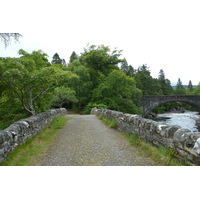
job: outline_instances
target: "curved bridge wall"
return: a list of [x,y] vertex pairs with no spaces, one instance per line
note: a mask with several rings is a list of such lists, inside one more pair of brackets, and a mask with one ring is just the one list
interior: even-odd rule
[[141,103],[141,107],[143,111],[143,115],[145,115],[149,113],[152,110],[158,106],[168,102],[183,102],[187,103],[192,106],[199,112],[200,112],[200,96],[196,95],[176,95],[178,96],[171,95],[168,95],[164,96],[146,96],[142,97]]
[[110,110],[106,109],[100,109],[94,108],[91,110],[91,114],[102,115],[116,121],[118,125],[118,129],[123,132],[129,133],[134,135],[138,134],[139,137],[146,142],[150,143],[156,146],[164,146],[175,151],[178,158],[183,160],[187,159],[190,164],[195,165],[200,165],[200,133],[192,132],[188,129],[184,129],[179,126],[172,126],[159,123],[152,120],[146,119],[138,115],[134,115]]
[[11,152],[18,146],[24,143],[27,139],[32,137],[38,132],[41,130],[48,124],[52,121],[52,119],[60,115],[68,113],[67,112],[65,108],[60,108],[62,109],[56,109],[41,113],[37,115],[24,119],[18,121],[11,125],[7,128],[4,130],[0,130],[0,162],[2,162],[8,155]]

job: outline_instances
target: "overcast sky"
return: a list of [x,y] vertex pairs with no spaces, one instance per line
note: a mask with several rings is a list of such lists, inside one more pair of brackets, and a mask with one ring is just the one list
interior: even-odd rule
[[198,0],[105,0],[98,1],[94,0],[78,0],[66,1],[68,0],[46,1],[40,0],[28,1],[20,0],[16,1],[7,0],[1,4],[1,21],[0,32],[14,32],[21,33],[24,37],[20,39],[20,43],[13,43],[5,49],[3,43],[0,43],[0,56],[17,56],[17,51],[21,48],[29,52],[40,49],[49,55],[50,62],[53,55],[57,52],[60,57],[68,62],[71,54],[74,50],[78,55],[82,52],[87,43],[98,45],[104,44],[113,50],[115,46],[119,50],[123,50],[122,55],[135,69],[143,64],[147,64],[153,77],[157,78],[160,69],[163,69],[167,78],[173,83],[177,83],[178,78],[182,79],[183,84],[188,84],[189,80],[192,80],[193,85],[198,84],[200,80],[199,72],[200,58],[200,8]]

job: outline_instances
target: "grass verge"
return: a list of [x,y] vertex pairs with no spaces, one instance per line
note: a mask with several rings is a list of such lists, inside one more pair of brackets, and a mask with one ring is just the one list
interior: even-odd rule
[[2,166],[32,166],[33,164],[42,154],[48,147],[56,137],[60,131],[65,125],[68,120],[64,115],[62,115],[53,119],[52,121],[46,128],[39,132],[33,137],[29,139],[25,143],[18,147],[10,154],[8,156],[4,162],[0,164]]
[[139,135],[134,135],[126,133],[123,133],[124,137],[129,141],[130,145],[136,147],[138,151],[138,154],[142,155],[146,157],[149,157],[154,161],[155,165],[160,166],[182,166],[187,165],[176,158],[173,150],[170,150],[162,146],[158,147],[156,147],[152,145],[141,140],[138,136]]
[[116,121],[114,120],[110,120],[109,118],[102,116],[104,115],[99,115],[98,118],[104,122],[109,128],[117,128],[117,126],[118,126]]
[[[170,150],[162,146],[158,147],[156,147],[150,144],[143,141],[139,138],[137,134],[135,135],[130,134],[126,133],[122,133],[125,138],[129,141],[130,145],[138,149],[138,154],[139,154],[145,157],[149,157],[154,161],[155,165],[160,166],[182,166],[186,165],[186,164],[178,160],[175,156],[175,152],[172,150]],[[117,122],[101,115],[99,115],[98,118],[104,122],[108,127],[113,128],[117,128]]]

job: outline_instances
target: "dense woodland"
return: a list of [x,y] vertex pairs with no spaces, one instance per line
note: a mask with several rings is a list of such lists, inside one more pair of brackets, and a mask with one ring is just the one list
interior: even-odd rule
[[[85,113],[89,113],[92,107],[106,108],[129,113],[141,114],[140,105],[140,100],[143,95],[166,95],[195,94],[200,95],[200,86],[193,88],[191,80],[186,88],[184,88],[180,79],[178,80],[176,89],[173,89],[170,82],[165,76],[165,72],[161,69],[157,78],[153,78],[147,65],[143,65],[135,69],[129,64],[125,58],[122,59],[122,51],[116,49],[112,50],[108,47],[103,45],[99,46],[92,45],[84,48],[82,53],[78,55],[73,51],[68,63],[63,59],[59,57],[58,52],[54,55],[50,63],[47,54],[40,50],[29,53],[20,48],[19,52],[20,58],[0,57],[0,129],[3,129],[15,121],[53,108],[65,107],[67,109],[72,109],[77,112]],[[177,105],[171,103],[156,109],[158,111],[168,110]]]

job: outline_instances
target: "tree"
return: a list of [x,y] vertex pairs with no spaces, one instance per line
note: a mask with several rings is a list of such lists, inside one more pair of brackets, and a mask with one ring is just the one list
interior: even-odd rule
[[194,95],[200,95],[200,85],[196,86],[198,87],[195,87],[192,93]]
[[69,80],[74,75],[69,72],[65,72],[60,68],[56,65],[50,65],[47,59],[47,55],[41,51],[34,51],[30,54],[23,50],[19,50],[19,54],[22,55],[20,58],[5,58],[1,60],[0,73],[0,79],[15,96],[21,103],[24,109],[30,114],[34,115],[36,112],[37,104],[42,102],[36,101],[43,96],[49,91],[53,89],[58,86],[64,81]]
[[66,61],[64,60],[66,59],[62,59],[62,60],[61,64],[66,67],[67,65]]
[[87,48],[83,49],[85,50],[85,52],[81,54],[81,59],[80,57],[81,63],[82,63],[86,65],[89,68],[93,70],[96,70],[100,72],[105,75],[108,75],[111,71],[115,69],[119,69],[117,64],[123,61],[120,59],[119,58],[121,51],[113,50],[115,51],[111,52],[109,47],[103,45],[99,46],[92,45]]
[[76,107],[81,108],[82,108],[88,104],[91,99],[92,91],[92,86],[93,86],[88,68],[87,68],[83,65],[77,60],[75,60],[71,63],[70,63],[66,69],[67,70],[77,75],[79,77],[76,79],[74,79],[68,82],[68,86],[74,90],[76,95],[76,97],[78,100]]
[[16,43],[16,40],[18,42],[20,37],[22,37],[22,35],[18,33],[0,33],[0,37],[2,42],[4,43],[5,47],[7,47],[11,42],[13,39]]
[[75,60],[78,60],[78,58],[77,54],[73,51],[70,57],[70,59],[69,63],[71,63]]
[[164,83],[165,81],[165,74],[163,70],[161,69],[159,73],[158,79],[159,81]]
[[132,77],[133,77],[134,74],[134,70],[132,66],[130,65],[128,65],[128,63],[126,59],[124,57],[124,59],[121,64],[121,71],[123,71],[127,76]]
[[153,78],[147,66],[145,65],[143,65],[139,67],[134,77],[136,81],[136,87],[142,90],[143,95],[161,95],[162,93],[161,86],[158,81],[158,80]]
[[75,95],[75,91],[68,87],[62,86],[55,88],[52,96],[52,103],[53,107],[55,107],[62,108],[64,104],[71,102],[76,102],[78,101]]
[[179,77],[176,87],[174,94],[175,93],[177,95],[185,95],[186,93],[186,92],[182,84],[182,82]]
[[109,76],[108,75],[111,71],[115,69],[119,69],[117,65],[123,61],[120,59],[119,58],[122,52],[115,49],[115,50],[111,52],[109,47],[103,45],[99,46],[91,45],[93,46],[86,46],[88,47],[84,49],[84,53],[81,54],[80,59],[81,64],[85,66],[89,69],[90,69],[90,75],[93,83],[93,87],[96,88],[101,81],[102,81],[105,76]]
[[189,93],[191,93],[193,90],[193,86],[191,81],[190,79],[188,86]]
[[55,53],[54,55],[51,63],[54,64],[62,64],[62,58],[61,60],[58,54],[59,53]]
[[102,83],[99,84],[98,88],[96,88],[93,92],[93,96],[92,101],[93,103],[102,104],[107,106],[107,108],[124,112],[133,113],[139,113],[139,105],[141,96],[141,92],[140,90],[136,88],[135,80],[132,78],[127,76],[122,72],[118,70],[113,70],[105,79]]
[[163,70],[161,69],[158,76],[158,81],[161,86],[161,88],[163,95],[168,95],[173,94],[173,88],[172,88],[170,80],[169,80],[165,78],[165,74]]

